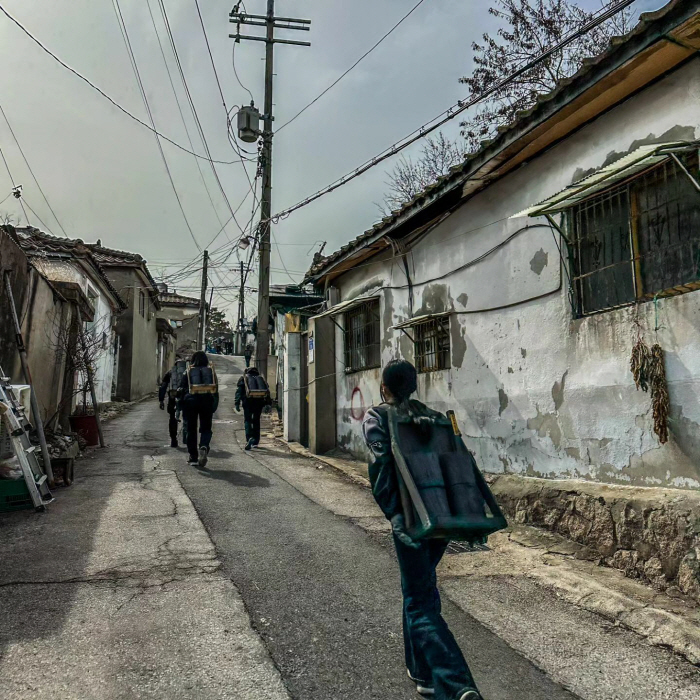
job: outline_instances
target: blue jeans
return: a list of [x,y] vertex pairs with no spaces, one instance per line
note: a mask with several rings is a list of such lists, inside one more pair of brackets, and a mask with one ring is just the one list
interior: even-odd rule
[[401,576],[401,583],[404,600],[403,611],[403,626],[406,666],[412,677],[428,686],[435,687],[435,700],[454,700],[467,690],[476,689],[476,685],[466,661],[458,645],[441,614],[441,603],[437,584],[436,569],[447,547],[447,541],[425,540],[418,549],[412,549],[394,538]]

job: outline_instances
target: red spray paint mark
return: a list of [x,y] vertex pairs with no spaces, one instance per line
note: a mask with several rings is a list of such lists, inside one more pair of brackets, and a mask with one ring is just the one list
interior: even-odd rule
[[364,404],[364,399],[361,391],[359,387],[355,387],[352,393],[351,400],[351,407],[350,412],[353,419],[357,421],[362,421],[365,415],[366,411]]

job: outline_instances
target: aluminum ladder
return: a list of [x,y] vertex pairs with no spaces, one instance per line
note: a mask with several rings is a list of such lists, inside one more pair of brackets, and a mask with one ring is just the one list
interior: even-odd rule
[[52,502],[53,498],[48,486],[48,480],[40,466],[35,452],[37,447],[31,444],[29,437],[29,432],[32,427],[26,415],[24,408],[17,397],[8,377],[3,376],[0,369],[0,420],[4,423],[13,451],[17,457],[35,510],[44,511],[48,503]]

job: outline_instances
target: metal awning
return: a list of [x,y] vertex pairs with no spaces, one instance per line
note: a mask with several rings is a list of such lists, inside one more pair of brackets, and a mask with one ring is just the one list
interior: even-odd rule
[[447,311],[447,312],[428,314],[415,317],[394,325],[392,328],[395,330],[400,330],[414,326],[433,319],[447,317],[454,313],[453,311]]
[[313,316],[312,319],[316,319],[331,316],[336,316],[346,312],[362,304],[371,301],[379,300],[379,295],[375,294],[370,295],[365,295],[341,302],[320,314]]
[[[568,209],[599,192],[623,181],[669,158],[677,158],[677,154],[683,153],[698,149],[700,142],[677,142],[646,145],[585,177],[539,203],[510,217],[515,218],[527,216],[542,216],[561,212]],[[695,186],[700,187],[696,181]]]

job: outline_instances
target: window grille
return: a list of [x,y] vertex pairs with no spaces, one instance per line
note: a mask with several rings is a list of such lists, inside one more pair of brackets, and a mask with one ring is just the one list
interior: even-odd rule
[[352,372],[379,367],[381,362],[380,351],[380,331],[379,300],[362,303],[363,304],[345,313],[345,367],[347,372]]
[[139,313],[144,317],[145,317],[146,305],[146,297],[143,291],[139,290]]
[[415,363],[418,372],[423,373],[441,370],[450,369],[450,344],[449,317],[445,316],[424,321],[412,327],[414,343]]
[[[574,273],[572,280],[578,303],[578,316],[616,308],[656,297],[682,293],[700,288],[700,194],[687,176],[670,158],[624,184],[574,206],[571,213],[574,235],[572,258]],[[698,157],[696,153],[682,158],[687,169],[697,178],[698,172]]]

